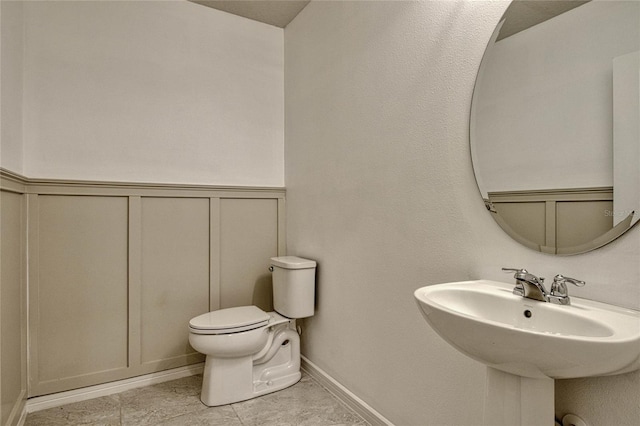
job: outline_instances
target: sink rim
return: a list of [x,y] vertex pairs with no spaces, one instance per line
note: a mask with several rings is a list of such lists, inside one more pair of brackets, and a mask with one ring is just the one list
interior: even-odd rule
[[[640,368],[640,311],[628,309],[576,297],[572,297],[572,305],[559,305],[527,299],[512,293],[513,285],[489,280],[474,280],[425,286],[415,290],[414,296],[423,318],[438,335],[459,351],[477,361],[493,368],[522,377],[561,379],[612,375],[630,372]],[[497,313],[500,321],[494,321],[461,312],[444,305],[435,303],[424,296],[439,289],[462,289],[473,295],[473,291],[496,296],[506,300],[495,303],[475,304],[477,299],[466,298],[474,303],[471,308],[488,306],[490,314]],[[576,330],[585,329],[580,322],[584,319],[595,319],[603,325],[612,325],[614,332],[607,336],[582,336],[578,334],[559,334],[548,331],[548,327],[556,321],[562,322],[563,314],[569,314]],[[529,323],[521,313],[523,308],[531,310],[536,321]],[[552,317],[540,317],[545,311],[552,313]],[[454,305],[464,299],[454,300],[449,305]],[[540,326],[544,331],[536,330]]]
[[[514,285],[490,280],[471,280],[467,281],[428,285],[415,290],[414,295],[417,301],[465,318],[497,327],[521,332],[534,335],[543,335],[550,338],[567,339],[588,341],[619,342],[631,341],[640,339],[640,311],[633,310],[577,297],[571,297],[571,305],[560,305],[528,299],[512,293]],[[425,297],[431,293],[443,292],[449,290],[455,290],[460,292],[489,294],[493,296],[498,296],[507,303],[519,304],[524,310],[528,305],[544,311],[556,311],[561,315],[570,315],[607,329],[612,333],[608,335],[592,335],[559,333],[518,327],[513,324],[469,314]],[[638,328],[634,330],[626,328],[612,327],[606,317],[621,315],[630,322],[637,321]]]

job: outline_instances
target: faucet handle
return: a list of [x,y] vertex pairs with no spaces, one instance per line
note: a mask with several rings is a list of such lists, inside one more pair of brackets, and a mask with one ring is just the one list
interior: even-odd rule
[[559,274],[554,277],[554,283],[559,282],[571,283],[579,287],[582,287],[587,283],[584,281],[573,278],[564,276],[560,274]]
[[565,305],[569,305],[570,301],[567,288],[566,283],[570,283],[580,287],[584,286],[586,282],[578,279],[567,277],[559,274],[554,277],[554,281],[551,287],[550,294],[550,302]]
[[536,281],[540,284],[544,283],[545,278],[541,277],[538,277],[534,275],[529,273],[526,269],[510,268],[504,268],[503,266],[502,270],[506,272],[514,272],[514,278],[518,279],[522,276],[526,275],[530,277]]
[[507,272],[522,273],[528,273],[528,271],[526,269],[522,268],[523,269],[517,268],[507,268],[503,267],[502,270],[503,271]]
[[[523,269],[513,268],[507,268],[503,267],[501,271],[509,272],[513,272],[514,274],[514,278],[520,274],[527,274],[528,272],[526,269],[522,268]],[[524,296],[525,293],[524,288],[516,279],[516,284],[514,289],[513,290],[513,294],[520,296]]]
[[516,281],[515,286],[513,290],[513,294],[520,296],[527,297],[528,291],[524,288],[523,282],[531,283],[539,288],[539,300],[543,300],[546,294],[543,283],[544,283],[544,278],[536,276],[530,273],[524,268],[520,269],[516,268],[504,268],[503,266],[502,270],[506,272],[514,272],[514,277]]

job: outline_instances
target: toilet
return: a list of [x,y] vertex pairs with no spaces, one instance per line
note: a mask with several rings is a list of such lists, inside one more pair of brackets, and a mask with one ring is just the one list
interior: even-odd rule
[[271,257],[271,267],[273,282],[273,298],[274,312],[266,312],[255,306],[246,306],[221,309],[200,315],[189,321],[189,342],[194,349],[206,356],[201,395],[201,401],[208,406],[219,406],[253,398],[289,387],[300,380],[300,340],[295,323],[296,319],[314,315],[316,261],[293,256]]

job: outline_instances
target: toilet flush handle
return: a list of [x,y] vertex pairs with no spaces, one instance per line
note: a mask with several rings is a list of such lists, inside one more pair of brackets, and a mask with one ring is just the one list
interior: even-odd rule
[[270,266],[269,269],[270,272],[273,272],[274,271],[274,267],[272,266]]

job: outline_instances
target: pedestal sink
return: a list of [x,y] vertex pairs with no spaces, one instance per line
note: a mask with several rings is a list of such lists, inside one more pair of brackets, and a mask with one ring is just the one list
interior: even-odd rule
[[571,305],[564,306],[532,300],[512,294],[513,285],[487,280],[477,280],[433,285],[420,288],[414,294],[424,318],[441,337],[461,352],[487,366],[487,379],[484,420],[485,425],[554,425],[553,379],[613,375],[632,371],[640,368],[640,312],[575,297],[571,297]]

